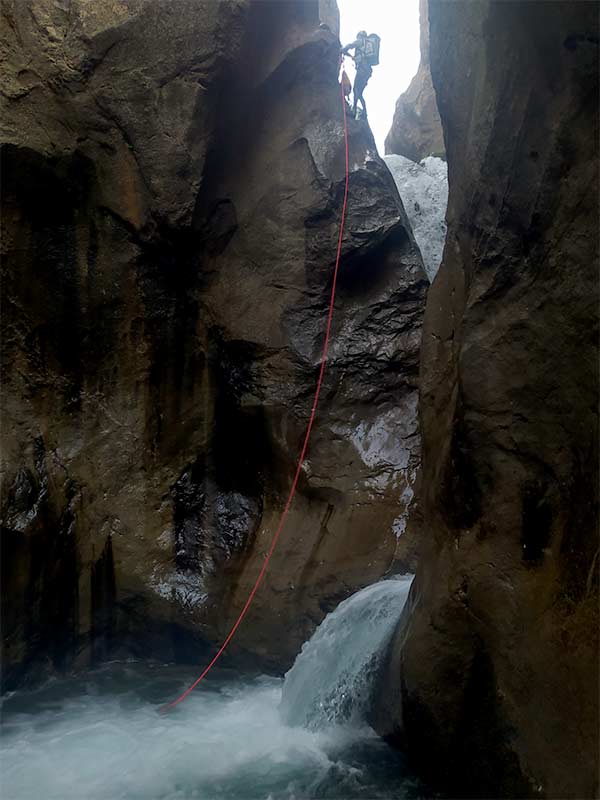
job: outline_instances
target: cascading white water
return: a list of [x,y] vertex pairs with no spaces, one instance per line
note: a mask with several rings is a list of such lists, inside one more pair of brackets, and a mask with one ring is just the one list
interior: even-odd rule
[[160,705],[179,687],[189,685],[190,673],[177,666],[111,663],[94,672],[53,680],[38,689],[19,691],[3,700],[0,758],[0,796],[16,800],[190,800],[292,800],[329,797],[413,800],[426,796],[405,765],[402,755],[388,747],[366,724],[363,716],[375,665],[402,610],[411,580],[381,581],[351,597],[328,616],[305,646],[286,678],[282,696],[281,678],[212,677],[171,714],[159,714]]
[[383,157],[396,184],[417,243],[422,253],[425,270],[430,281],[433,281],[441,262],[446,236],[447,228],[445,220],[448,198],[448,172],[446,162],[439,158],[429,156],[418,163],[399,155],[392,154]]
[[412,579],[411,576],[382,581],[365,588],[341,603],[338,608],[326,617],[309,641],[305,643],[292,668],[285,677],[281,707],[282,717],[287,724],[301,726],[316,730],[324,729],[333,724],[362,723],[369,703],[374,676],[388,641],[404,607]]

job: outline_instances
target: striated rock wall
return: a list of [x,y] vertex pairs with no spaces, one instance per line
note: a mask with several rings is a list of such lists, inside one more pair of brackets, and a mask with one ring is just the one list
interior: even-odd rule
[[[291,480],[314,392],[337,236],[344,177],[342,111],[337,75],[338,40],[320,22],[336,27],[334,3],[230,0],[116,0],[60,2],[3,2],[3,128],[2,421],[2,591],[5,685],[13,686],[24,676],[121,654],[200,661],[236,615],[258,573]],[[419,460],[417,401],[418,352],[427,278],[391,176],[378,156],[368,126],[350,122],[350,197],[331,355],[318,420],[297,498],[270,573],[229,655],[266,667],[285,667],[323,615],[343,597],[395,567],[412,563],[411,530],[405,531]]]
[[385,141],[385,154],[399,154],[417,163],[427,156],[445,157],[444,137],[431,76],[429,32],[428,0],[419,0],[421,60],[417,72],[406,91],[398,98],[391,127]]
[[598,416],[598,3],[480,3],[432,1],[430,7],[432,72],[446,139],[449,173],[448,235],[443,262],[428,295],[421,366],[421,416],[423,436],[423,505],[425,538],[408,611],[395,637],[380,688],[377,727],[407,748],[426,775],[459,797],[513,797],[592,798],[598,793]]

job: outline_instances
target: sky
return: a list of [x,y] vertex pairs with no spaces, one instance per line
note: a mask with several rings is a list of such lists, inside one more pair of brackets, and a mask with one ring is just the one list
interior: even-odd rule
[[[373,68],[373,74],[364,93],[370,123],[380,155],[384,154],[384,140],[391,126],[396,100],[405,91],[417,70],[420,58],[419,39],[419,0],[337,0],[340,13],[340,38],[343,46],[354,40],[359,30],[365,30],[369,33],[376,33],[381,37],[380,64]],[[354,80],[353,61],[347,57],[345,67],[350,79]]]

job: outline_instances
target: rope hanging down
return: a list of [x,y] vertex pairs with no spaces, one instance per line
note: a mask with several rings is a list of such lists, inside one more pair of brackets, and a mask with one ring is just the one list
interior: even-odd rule
[[261,583],[282,531],[288,513],[295,494],[301,470],[306,454],[315,417],[323,380],[328,350],[334,306],[347,203],[349,180],[349,157],[346,106],[343,80],[341,84],[344,128],[345,162],[345,184],[337,249],[329,305],[324,342],[319,373],[310,416],[307,427],[302,448],[291,487],[277,528],[269,549],[255,583],[242,610],[216,654],[200,675],[178,698],[162,707],[163,712],[173,708],[185,699],[193,690],[207,675],[223,653],[243,619]]

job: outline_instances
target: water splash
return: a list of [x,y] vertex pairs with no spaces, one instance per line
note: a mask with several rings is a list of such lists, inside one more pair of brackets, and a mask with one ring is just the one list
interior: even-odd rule
[[336,728],[318,732],[285,726],[279,714],[282,679],[265,678],[249,681],[213,678],[172,714],[159,715],[158,708],[175,683],[185,686],[190,676],[179,667],[113,664],[87,675],[52,681],[36,691],[17,692],[5,701],[2,716],[2,747],[0,751],[0,796],[9,800],[227,800],[300,800],[304,798],[416,798],[429,797],[411,776],[402,757],[367,728]]
[[90,673],[51,681],[36,691],[18,691],[3,701],[0,761],[0,796],[14,800],[165,800],[297,800],[304,798],[430,798],[408,771],[402,755],[388,747],[367,725],[364,718],[376,666],[405,602],[411,579],[398,579],[375,584],[347,599],[324,620],[298,657],[284,682],[276,677],[247,680],[225,676],[208,681],[172,714],[160,715],[158,709],[177,684],[188,685],[190,675],[180,667],[137,664],[112,664]]
[[387,644],[403,609],[412,580],[410,576],[380,582],[365,588],[341,603],[338,608],[327,616],[310,640],[304,645],[292,668],[285,677],[281,707],[282,718],[289,725],[301,726],[313,730],[322,730],[332,725],[349,724],[358,725],[364,722],[370,699],[374,677]]

